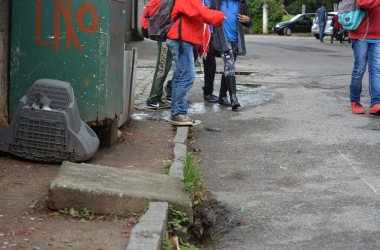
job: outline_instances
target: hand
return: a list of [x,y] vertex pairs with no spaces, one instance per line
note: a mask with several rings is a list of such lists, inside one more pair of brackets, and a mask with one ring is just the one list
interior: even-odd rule
[[241,14],[236,15],[238,16],[239,23],[240,22],[245,23],[249,22],[249,17],[245,15]]
[[225,16],[224,15],[223,20],[227,20],[227,16]]
[[203,52],[203,54],[201,56],[202,59],[206,59],[207,57],[207,52]]

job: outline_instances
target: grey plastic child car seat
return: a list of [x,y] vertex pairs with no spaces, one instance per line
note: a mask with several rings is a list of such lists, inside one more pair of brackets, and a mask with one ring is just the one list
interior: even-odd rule
[[54,162],[71,161],[75,162],[84,161],[92,157],[95,153],[99,145],[99,139],[92,129],[85,123],[81,120],[73,90],[70,83],[57,80],[45,79],[40,79],[35,82],[25,95],[20,100],[9,127],[0,132],[0,150],[24,158],[32,160],[48,162]]

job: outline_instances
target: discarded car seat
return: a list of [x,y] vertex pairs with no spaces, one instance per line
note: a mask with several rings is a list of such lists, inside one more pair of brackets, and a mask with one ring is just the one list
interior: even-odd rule
[[80,117],[73,89],[69,83],[57,80],[45,79],[41,79],[36,81],[24,96],[20,100],[9,127],[0,132],[0,150],[24,158],[32,160],[48,162],[55,162],[70,161],[75,162],[84,161],[92,157],[95,153],[99,145],[99,139],[95,133]]

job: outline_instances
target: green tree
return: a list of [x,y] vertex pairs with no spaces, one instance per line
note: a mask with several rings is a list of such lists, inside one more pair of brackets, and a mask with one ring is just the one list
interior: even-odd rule
[[[263,30],[263,8],[264,0],[248,0],[248,13],[251,18],[252,18],[253,24],[252,28],[255,34],[256,33],[261,34]],[[268,0],[268,30],[269,28],[270,30],[274,23],[278,22],[282,20],[283,10],[282,11],[283,0]]]

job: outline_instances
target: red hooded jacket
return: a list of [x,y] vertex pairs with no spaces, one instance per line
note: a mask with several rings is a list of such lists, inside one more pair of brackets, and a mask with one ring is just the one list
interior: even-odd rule
[[[209,40],[210,35],[208,27],[206,24],[210,24],[216,27],[222,26],[222,22],[225,15],[223,12],[209,9],[202,4],[202,0],[176,0],[171,16],[171,21],[178,15],[182,12],[182,19],[181,32],[182,40],[202,47],[207,48]],[[168,32],[167,36],[169,39],[176,40],[178,39],[178,27],[181,20],[177,20]]]
[[333,28],[336,30],[340,30],[342,29],[342,25],[339,23],[338,19],[339,19],[338,15],[334,15],[332,19],[334,21],[333,24]]
[[[357,0],[357,4],[362,8],[368,11],[367,12],[367,13],[364,17],[361,23],[357,29],[353,31],[349,31],[349,38],[356,39],[362,39],[365,35],[365,39],[373,39],[380,40],[380,0]],[[365,34],[367,29],[367,22],[369,22],[368,30],[366,36]]]

